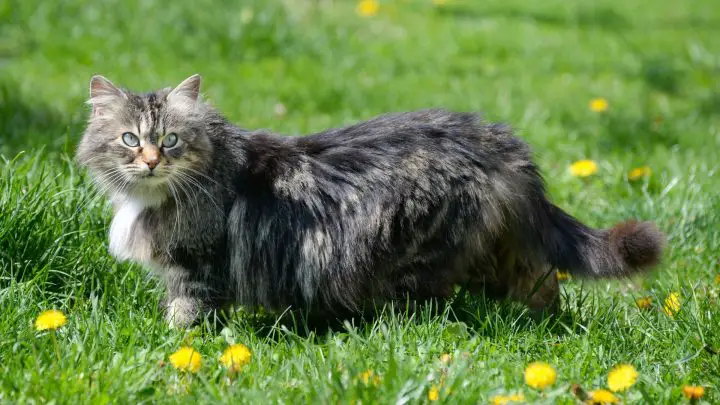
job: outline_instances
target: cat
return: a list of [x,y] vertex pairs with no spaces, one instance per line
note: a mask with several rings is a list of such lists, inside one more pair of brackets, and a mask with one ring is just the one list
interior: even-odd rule
[[527,144],[513,134],[507,126],[485,122],[475,114],[433,109],[384,115],[354,125],[300,137],[285,137],[265,131],[250,131],[236,127],[200,97],[201,76],[193,75],[175,87],[142,94],[117,87],[103,76],[94,76],[90,83],[91,116],[77,151],[77,159],[112,202],[115,211],[109,230],[109,252],[119,260],[129,260],[147,266],[165,282],[167,295],[165,316],[173,327],[193,325],[205,312],[233,305],[280,310],[291,308],[332,315],[407,298],[416,301],[449,298],[459,285],[476,294],[519,301],[536,310],[556,308],[559,292],[555,268],[584,278],[608,278],[628,276],[659,264],[665,242],[664,234],[651,222],[625,222],[605,230],[589,228],[550,202]]

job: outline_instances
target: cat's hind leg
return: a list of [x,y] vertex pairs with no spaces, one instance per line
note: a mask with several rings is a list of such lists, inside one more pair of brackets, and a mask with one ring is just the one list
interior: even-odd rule
[[526,304],[533,311],[540,312],[557,313],[559,309],[559,286],[554,269],[541,258],[519,249],[516,241],[507,235],[497,241],[491,253],[484,257],[477,269],[470,279],[468,290],[475,295],[482,294],[487,297],[495,299],[508,299]]
[[525,259],[517,262],[515,273],[509,284],[509,298],[525,303],[530,309],[538,313],[557,314],[560,309],[560,290],[555,269],[548,264],[536,263],[531,260]]

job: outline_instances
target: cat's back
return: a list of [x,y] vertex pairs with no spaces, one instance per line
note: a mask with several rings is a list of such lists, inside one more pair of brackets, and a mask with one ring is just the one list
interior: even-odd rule
[[461,187],[468,182],[483,182],[486,186],[492,176],[513,177],[518,170],[533,169],[528,146],[520,139],[513,136],[509,128],[501,125],[484,122],[478,114],[437,109],[428,109],[419,111],[385,114],[348,126],[299,137],[282,136],[264,132],[257,132],[245,134],[248,177],[242,177],[243,189],[248,189],[247,184],[261,184],[261,188],[279,196],[289,196],[296,199],[316,191],[332,196],[344,195],[346,190],[369,189],[385,192],[407,194],[417,188],[438,190],[442,194],[446,188]]
[[478,113],[456,112],[440,109],[426,109],[417,111],[385,114],[349,126],[333,129],[293,139],[298,151],[312,158],[334,165],[371,167],[380,164],[397,164],[399,159],[404,160],[410,156],[422,155],[430,160],[453,164],[472,164],[490,168],[515,161],[529,162],[530,158],[529,148],[521,139],[513,136],[509,127],[503,125],[484,122]]
[[469,137],[476,137],[485,129],[479,114],[460,112],[455,112],[439,109],[427,109],[417,111],[392,113],[384,114],[347,126],[327,130],[298,138],[298,145],[309,147],[318,147],[336,145],[376,145],[397,144],[400,140],[408,144],[413,144],[432,139],[439,139],[445,137],[453,137],[457,139]]

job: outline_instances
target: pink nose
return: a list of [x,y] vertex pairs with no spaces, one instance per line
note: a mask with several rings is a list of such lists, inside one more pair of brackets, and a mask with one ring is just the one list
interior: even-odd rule
[[160,156],[158,148],[153,146],[148,146],[142,149],[142,159],[148,166],[152,170],[158,165],[160,160]]
[[145,162],[150,169],[152,170],[156,167],[159,162],[159,160],[155,159],[157,160],[145,160]]

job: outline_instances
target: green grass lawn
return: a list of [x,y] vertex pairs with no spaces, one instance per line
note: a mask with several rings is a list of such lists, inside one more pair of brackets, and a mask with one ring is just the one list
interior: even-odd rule
[[[627,403],[682,404],[684,385],[703,385],[706,403],[720,403],[720,206],[720,4],[715,0],[600,0],[596,1],[454,0],[435,6],[432,0],[382,0],[376,16],[359,17],[354,1],[95,0],[39,1],[0,0],[0,403],[265,403],[423,403],[434,386],[442,403],[488,403],[493,395],[521,393],[532,403],[578,403],[570,387],[579,383],[586,391],[607,386],[607,372],[618,363],[631,363],[639,372],[638,382],[622,396]],[[550,319],[534,321],[522,307],[459,295],[451,310],[438,315],[428,308],[411,316],[385,312],[376,320],[321,332],[268,316],[238,314],[227,328],[206,324],[190,330],[169,330],[157,309],[163,288],[140,267],[115,262],[107,252],[106,232],[112,212],[71,159],[83,129],[89,77],[96,72],[137,91],[174,85],[194,72],[203,74],[206,96],[238,125],[296,135],[351,123],[380,113],[431,107],[482,111],[489,120],[508,122],[531,144],[556,204],[594,226],[609,226],[626,217],[655,220],[668,234],[669,244],[662,266],[644,279],[591,283],[575,279],[563,282],[563,315]],[[541,394],[524,384],[523,369],[533,361],[546,361],[558,371],[557,383]],[[238,375],[230,376],[217,359],[233,341],[249,346],[253,359]],[[168,356],[186,344],[202,354],[202,366],[196,374],[184,374],[171,367]],[[36,315],[53,307],[67,313],[68,323],[54,333],[38,333],[32,327]],[[598,173],[583,179],[569,175],[568,166],[580,158],[597,161]],[[661,308],[671,292],[680,293],[680,312],[668,317]],[[609,102],[608,111],[591,112],[589,101],[600,96]],[[630,182],[628,171],[647,165],[651,176]],[[643,311],[634,303],[640,297],[652,297],[652,305]]]

